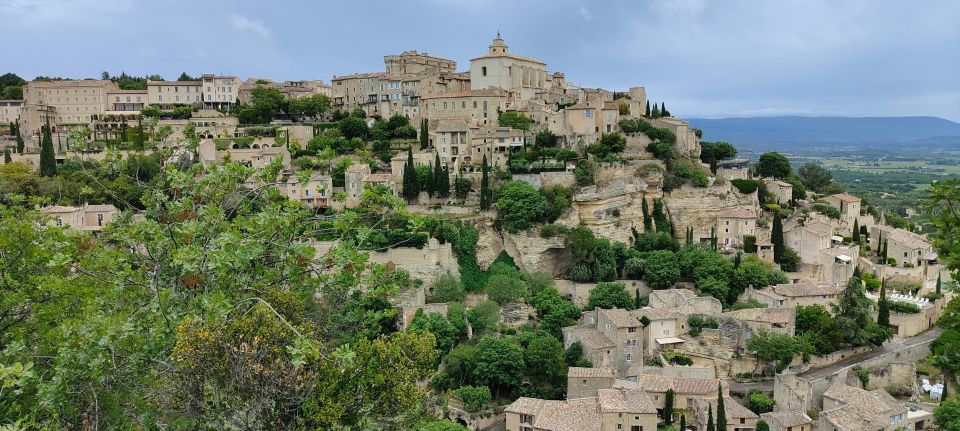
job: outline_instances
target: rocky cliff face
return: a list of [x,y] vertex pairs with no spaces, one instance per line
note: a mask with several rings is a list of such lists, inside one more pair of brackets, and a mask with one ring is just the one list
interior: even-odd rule
[[710,238],[711,227],[715,226],[717,214],[722,210],[730,207],[745,206],[756,209],[757,205],[755,194],[744,195],[740,193],[728,183],[724,183],[703,188],[686,185],[665,194],[664,203],[668,210],[675,230],[680,237],[692,225],[695,238]]
[[591,229],[596,236],[622,242],[629,243],[631,239],[631,228],[643,230],[642,209],[642,200],[646,197],[649,201],[661,195],[662,174],[660,168],[653,168],[647,165],[661,166],[658,161],[643,160],[621,165],[602,165],[597,175],[597,184],[580,189],[573,197],[572,211],[575,215],[575,220],[564,219],[564,222],[577,221],[571,225],[582,224]]
[[496,231],[489,220],[475,224],[480,234],[477,247],[477,257],[478,265],[485,271],[501,252],[505,252],[512,257],[519,268],[527,272],[542,272],[555,277],[566,271],[570,263],[569,251],[565,249],[563,237],[545,238],[540,237],[538,228],[515,234]]

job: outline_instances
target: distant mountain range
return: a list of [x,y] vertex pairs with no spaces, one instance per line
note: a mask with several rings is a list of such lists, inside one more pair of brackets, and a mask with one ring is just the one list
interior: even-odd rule
[[893,150],[924,147],[929,148],[949,148],[960,149],[960,124],[942,118],[925,116],[907,117],[811,117],[784,116],[780,117],[756,117],[713,119],[689,119],[690,125],[703,130],[703,141],[726,141],[741,147],[757,150],[829,147],[857,147]]

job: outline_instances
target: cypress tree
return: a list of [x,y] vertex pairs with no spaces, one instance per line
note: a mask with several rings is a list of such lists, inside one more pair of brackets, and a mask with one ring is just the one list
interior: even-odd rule
[[880,295],[878,301],[878,315],[877,322],[880,327],[886,328],[890,326],[889,315],[889,306],[887,302],[886,296],[885,285],[885,279],[881,284]]
[[48,176],[48,177],[56,175],[57,170],[56,165],[55,155],[53,147],[51,132],[51,128],[49,124],[49,117],[47,117],[45,126],[43,126],[43,130],[40,153],[40,162],[39,164],[41,176]]
[[416,199],[418,194],[419,194],[416,170],[413,159],[412,148],[408,146],[408,156],[407,161],[405,164],[403,175],[403,196],[408,200]]
[[675,393],[673,389],[668,389],[665,394],[665,406],[663,410],[664,421],[666,425],[671,425],[673,422],[673,412]]
[[858,244],[860,243],[860,233],[859,224],[857,219],[855,219],[855,222],[853,227],[852,238],[853,241]]
[[449,197],[450,187],[449,167],[444,166],[442,172],[441,178],[438,185],[439,186],[438,191],[440,197],[445,198]]
[[938,277],[936,283],[936,293],[937,295],[941,295],[942,281],[941,275],[938,271]]
[[866,240],[868,240],[869,235],[867,229],[866,225],[861,225],[859,228],[859,232],[861,239]]
[[769,425],[763,420],[759,420],[756,427],[756,431],[770,431]]
[[718,238],[716,234],[716,227],[712,227],[711,230],[711,236],[710,241],[711,239],[711,245],[713,249],[713,250],[717,250],[718,246]]
[[782,221],[778,212],[774,216],[772,231],[771,242],[773,243],[774,259],[775,263],[780,263],[785,251],[785,245]]
[[428,123],[428,119],[424,118],[421,120],[420,135],[420,139],[421,149],[425,149],[429,147]]
[[648,205],[645,194],[642,199],[642,214],[643,218],[644,232],[649,232],[653,231],[653,227]]
[[431,180],[430,188],[430,192],[431,196],[438,195],[441,187],[442,178],[442,174],[443,176],[439,153],[435,153],[435,160],[433,168],[433,174]]
[[686,428],[685,415],[681,413],[679,423],[679,430],[682,431],[686,431]]
[[651,118],[659,118],[661,115],[659,107],[655,104],[654,104],[652,109]]
[[638,287],[636,290],[635,288],[635,309],[639,309],[641,308],[641,304],[640,291]]
[[7,164],[12,163],[12,160],[9,148],[5,146],[4,151],[4,163]]
[[882,255],[883,263],[886,264],[888,260],[888,240],[884,239],[882,251]]
[[490,200],[489,181],[489,168],[487,160],[486,155],[484,155],[482,161],[482,172],[480,192],[480,210],[488,210],[491,204]]
[[708,404],[708,417],[706,427],[706,431],[716,431],[715,425],[714,422],[712,406]]
[[19,123],[19,120],[17,120],[15,133],[16,137],[16,149],[19,154],[23,154],[25,146],[23,137],[22,136]]
[[862,273],[857,265],[854,268],[853,277],[860,278],[862,278]]
[[718,384],[717,407],[716,423],[716,427],[717,431],[725,431],[727,424],[727,417],[726,419],[724,400],[722,396],[722,384]]
[[741,263],[742,259],[742,253],[738,251],[735,256],[733,261],[734,269],[738,269]]
[[669,116],[669,112],[666,110],[664,102],[661,102],[661,106],[660,111],[661,116],[665,116],[663,117]]
[[651,109],[649,99],[646,103],[646,107],[644,116],[649,118],[651,115]]

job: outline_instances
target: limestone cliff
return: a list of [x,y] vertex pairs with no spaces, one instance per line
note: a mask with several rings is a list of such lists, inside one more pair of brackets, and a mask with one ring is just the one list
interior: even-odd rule
[[[576,224],[582,224],[591,229],[596,236],[622,242],[629,243],[631,239],[631,227],[642,231],[642,201],[645,196],[649,200],[661,196],[662,166],[659,161],[642,160],[620,165],[614,164],[602,164],[596,176],[596,185],[581,188],[573,197],[572,211],[576,214]],[[572,220],[564,219],[566,223]]]
[[715,226],[717,214],[722,210],[730,207],[745,206],[756,209],[756,194],[742,194],[734,188],[727,182],[706,187],[695,187],[689,184],[665,194],[663,200],[668,211],[675,230],[681,237],[688,227],[693,226],[695,239],[710,237],[711,227]]

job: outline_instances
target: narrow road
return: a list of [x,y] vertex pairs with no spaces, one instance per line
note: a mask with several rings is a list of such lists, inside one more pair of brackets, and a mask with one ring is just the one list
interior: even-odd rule
[[847,358],[827,367],[809,370],[799,374],[803,378],[811,380],[826,377],[844,368],[850,367],[862,362],[888,353],[892,353],[930,341],[938,337],[942,332],[942,328],[936,327],[920,335],[913,337],[902,339],[896,339],[885,344],[879,349],[860,355]]

